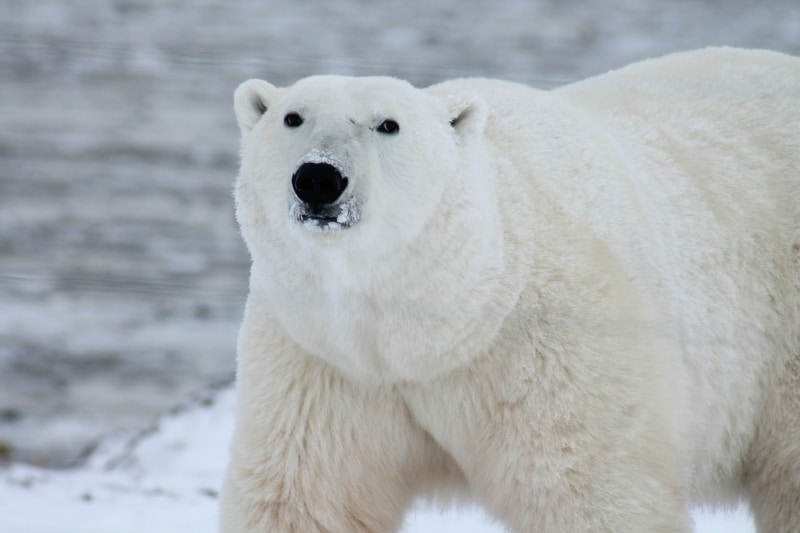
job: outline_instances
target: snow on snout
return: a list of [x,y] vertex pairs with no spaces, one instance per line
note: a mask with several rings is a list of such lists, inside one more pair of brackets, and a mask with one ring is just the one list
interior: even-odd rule
[[339,206],[340,211],[337,217],[336,222],[340,225],[347,227],[351,226],[360,220],[360,211],[356,202],[355,197],[351,196],[348,200]]
[[344,202],[336,206],[338,213],[334,213],[335,219],[326,219],[308,216],[302,203],[296,200],[290,205],[289,213],[289,217],[293,220],[300,222],[308,229],[325,232],[339,230],[350,227],[360,221],[361,213],[358,203],[353,195]]
[[304,164],[309,163],[324,164],[328,164],[334,167],[345,176],[348,174],[341,161],[330,152],[326,150],[318,149],[313,149],[303,156],[297,163],[295,167],[295,172]]

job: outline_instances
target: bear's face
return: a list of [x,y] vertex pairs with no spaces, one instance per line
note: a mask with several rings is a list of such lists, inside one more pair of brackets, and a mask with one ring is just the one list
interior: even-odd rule
[[242,133],[242,165],[237,197],[241,225],[259,222],[268,233],[315,246],[325,246],[333,240],[339,246],[389,253],[412,241],[430,219],[454,180],[462,173],[464,135],[478,130],[477,104],[467,99],[444,99],[414,88],[406,82],[390,78],[354,78],[316,75],[283,90],[258,79],[243,83],[235,94],[235,110]]

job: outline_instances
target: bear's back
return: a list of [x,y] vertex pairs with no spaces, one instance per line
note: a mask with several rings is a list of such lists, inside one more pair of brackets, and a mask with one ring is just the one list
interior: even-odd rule
[[[631,276],[665,312],[664,330],[679,340],[676,356],[683,360],[693,392],[690,405],[713,406],[732,398],[741,398],[737,410],[724,413],[698,406],[693,412],[692,433],[710,435],[709,442],[724,443],[724,435],[748,435],[758,407],[759,387],[772,359],[800,349],[796,333],[800,295],[800,128],[800,59],[772,52],[725,49],[711,49],[650,60],[551,91],[541,91],[513,83],[480,79],[453,80],[428,89],[442,94],[480,92],[489,107],[485,138],[512,170],[508,189],[519,193],[529,208],[509,217],[508,225],[536,217],[536,211],[557,212],[583,231],[600,237]],[[717,471],[725,471],[744,439],[728,448],[710,446],[695,459],[700,484],[717,484]],[[549,223],[545,216],[528,230],[534,243]]]

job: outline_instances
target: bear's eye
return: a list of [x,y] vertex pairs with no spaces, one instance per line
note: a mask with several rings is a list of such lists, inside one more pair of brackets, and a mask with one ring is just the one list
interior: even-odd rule
[[391,119],[384,120],[378,127],[377,131],[381,133],[388,134],[395,134],[399,132],[399,124],[395,121]]
[[304,120],[298,113],[294,112],[289,112],[284,118],[284,123],[287,127],[294,128],[298,127],[303,124]]

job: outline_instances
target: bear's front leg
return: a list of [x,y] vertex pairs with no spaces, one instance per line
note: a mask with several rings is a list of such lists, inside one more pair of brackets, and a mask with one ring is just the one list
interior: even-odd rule
[[[564,533],[631,532],[686,533],[691,530],[687,452],[681,439],[685,414],[680,383],[669,364],[664,364],[656,340],[643,346],[635,336],[590,337],[584,345],[576,332],[569,344],[544,337],[548,344],[535,343],[535,338],[519,330],[503,339],[490,354],[476,360],[470,367],[427,385],[407,390],[408,405],[419,421],[459,464],[474,494],[488,511],[514,532]],[[561,324],[558,333],[575,327]]]
[[442,465],[441,452],[432,441],[410,418],[403,404],[389,388],[359,388],[321,360],[303,353],[274,327],[263,321],[256,325],[245,323],[240,339],[239,353],[237,418],[231,458],[221,498],[221,529],[222,533],[345,532],[386,532],[398,530],[419,484],[436,471],[434,463]]

